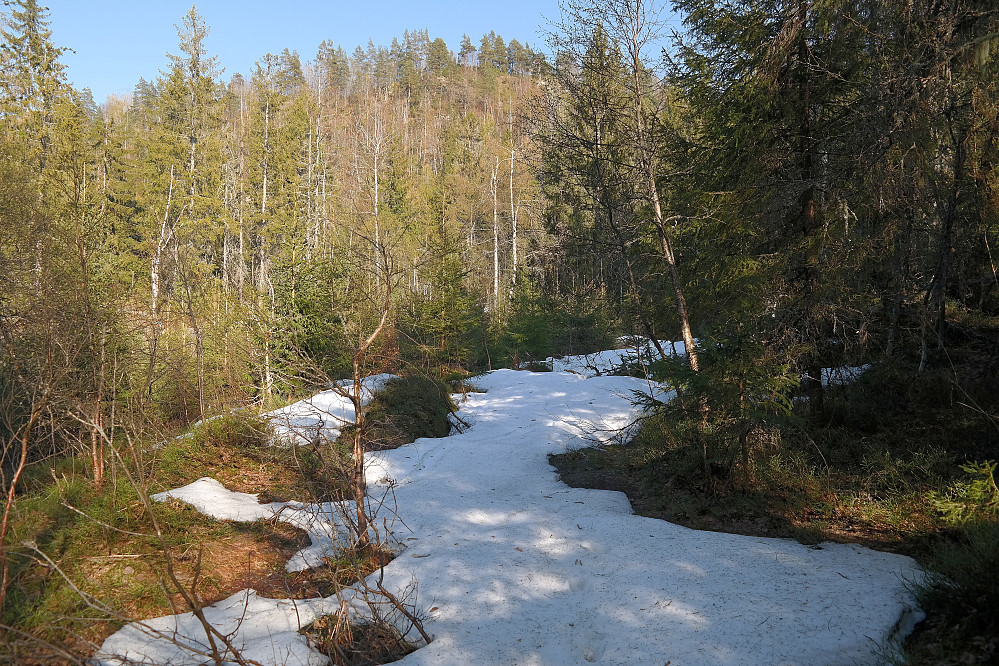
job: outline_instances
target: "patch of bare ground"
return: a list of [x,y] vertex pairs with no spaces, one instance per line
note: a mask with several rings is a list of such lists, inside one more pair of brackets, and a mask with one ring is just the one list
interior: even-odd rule
[[[642,453],[634,445],[612,445],[604,447],[578,450],[550,456],[549,461],[557,470],[562,481],[572,487],[620,491],[626,494],[636,514],[664,520],[690,528],[753,536],[791,538],[810,544],[826,541],[857,543],[874,549],[914,556],[924,554],[937,529],[922,507],[913,507],[906,520],[881,517],[867,505],[819,488],[793,488],[767,487],[764,491],[738,488],[710,482],[691,485],[685,479],[657,474],[642,459]],[[893,508],[893,513],[900,513],[898,506]]]
[[[194,589],[203,605],[211,605],[249,587],[264,597],[304,599],[331,595],[337,590],[355,583],[389,563],[395,557],[391,552],[373,546],[343,551],[335,558],[324,559],[324,566],[300,572],[288,572],[284,566],[296,552],[309,545],[310,539],[304,531],[279,521],[258,521],[254,523],[233,523],[231,532],[220,538],[192,542],[172,553],[178,580],[188,591]],[[124,577],[130,577],[132,586],[156,586],[168,592],[164,603],[163,595],[133,597],[122,610],[128,617],[145,617],[189,611],[183,595],[162,580],[162,559],[158,556],[149,557],[121,555],[95,557],[90,576],[109,585]]]
[[410,643],[392,627],[386,624],[352,624],[345,622],[339,616],[322,616],[308,626],[304,630],[318,650],[329,657],[334,666],[370,666],[391,663],[415,651],[417,647]]
[[[251,588],[263,597],[304,599],[332,595],[339,589],[352,585],[390,562],[395,555],[374,546],[345,551],[325,561],[325,566],[301,572],[288,573],[284,566],[294,553],[309,544],[309,538],[304,531],[278,521],[258,521],[254,523],[231,523],[223,535],[214,537],[206,534],[172,551],[173,564],[178,580],[188,593],[194,589],[201,604],[207,606],[222,600],[243,589]],[[96,590],[120,589],[113,602],[119,617],[141,619],[191,611],[183,596],[165,577],[163,554],[116,552],[85,557],[78,570],[87,579],[87,587]],[[91,654],[106,638],[122,626],[123,622],[104,618],[96,618],[74,633],[47,646],[32,635],[11,662],[0,656],[0,664],[16,664],[20,666],[57,666],[88,663],[81,655]],[[351,645],[358,654],[383,654],[382,640],[376,632],[361,629],[355,632]],[[350,663],[386,663],[362,660]]]
[[336,558],[326,558],[324,562],[325,566],[301,572],[290,573],[283,570],[274,572],[257,580],[251,585],[260,595],[272,598],[290,598],[301,599],[331,596],[339,590],[354,584],[388,564],[395,556],[390,552],[373,545],[341,551]]

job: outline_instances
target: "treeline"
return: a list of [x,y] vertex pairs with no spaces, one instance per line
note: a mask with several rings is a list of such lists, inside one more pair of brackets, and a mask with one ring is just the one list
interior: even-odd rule
[[739,8],[692,0],[677,5],[685,30],[673,36],[660,7],[646,2],[570,3],[549,36],[551,64],[529,47],[490,32],[476,47],[467,35],[456,52],[424,30],[352,52],[326,41],[309,63],[290,50],[262,56],[251,72],[223,81],[205,46],[208,28],[192,8],[180,25],[178,50],[157,79],[139,81],[133,94],[101,105],[66,84],[43,7],[21,0],[10,6],[3,36],[3,295],[5,441],[17,442],[38,403],[55,452],[62,437],[98,449],[111,414],[143,413],[156,423],[189,422],[233,404],[266,403],[297,390],[304,370],[346,375],[356,350],[387,310],[392,324],[380,350],[399,361],[431,368],[489,366],[496,357],[534,358],[584,348],[623,332],[686,341],[688,366],[665,370],[707,433],[713,420],[725,451],[746,446],[797,413],[824,419],[823,368],[891,361],[925,375],[950,369],[948,342],[963,333],[955,318],[993,317],[999,305],[993,244],[997,226],[995,10],[972,0],[942,5],[755,2]]
[[538,90],[534,78],[544,59],[528,47],[490,32],[477,49],[466,43],[459,56],[425,31],[408,32],[389,47],[358,48],[352,56],[327,41],[307,64],[293,51],[264,55],[249,73],[221,82],[219,63],[206,52],[207,26],[193,8],[180,23],[178,48],[157,78],[139,81],[132,96],[110,98],[102,105],[68,85],[47,25],[47,10],[32,0],[12,2],[4,26],[0,197],[0,431],[4,444],[2,466],[10,493],[22,465],[65,453],[82,453],[99,483],[110,451],[126,420],[155,428],[191,422],[237,405],[269,406],[332,377],[350,376],[357,354],[387,312],[389,325],[361,361],[367,368],[412,366],[444,374],[489,363],[489,347],[507,310],[518,272],[544,239],[537,215],[538,188],[523,162],[531,140],[521,132],[517,108]]
[[425,368],[486,367],[503,356],[526,359],[583,348],[622,332],[685,341],[687,365],[661,369],[725,459],[799,416],[826,418],[823,368],[881,363],[926,377],[952,371],[951,343],[999,310],[994,244],[997,226],[996,10],[976,0],[945,4],[757,2],[737,7],[701,0],[678,3],[685,30],[674,36],[659,6],[639,1],[569,4],[549,36],[552,63],[527,46],[490,32],[476,47],[466,35],[456,53],[426,31],[408,32],[390,45],[346,50],[326,41],[309,63],[290,50],[262,56],[251,72],[223,81],[205,45],[208,28],[193,9],[182,19],[178,48],[162,75],[101,106],[66,84],[44,10],[31,0],[11,4],[4,29],[0,319],[4,346],[0,377],[8,451],[28,433],[49,435],[35,456],[83,446],[98,467],[112,414],[142,414],[155,423],[190,422],[234,404],[266,403],[295,391],[307,372],[347,375],[357,350],[388,311],[391,324],[380,354]]
[[704,0],[684,0],[675,6],[685,24],[682,34],[672,39],[661,8],[639,0],[607,3],[570,2],[563,25],[554,32],[555,66],[542,111],[535,118],[549,209],[545,218],[564,260],[553,265],[547,283],[603,293],[626,306],[631,327],[654,338],[698,340],[685,371],[670,371],[704,419],[714,418],[732,447],[744,446],[793,414],[792,400],[802,398],[802,411],[819,421],[826,419],[821,369],[892,361],[946,381],[954,363],[947,350],[967,332],[956,322],[999,315],[999,283],[993,250],[999,230],[999,89],[995,56],[999,15],[993,4],[974,0],[946,3],[749,2],[736,6]]

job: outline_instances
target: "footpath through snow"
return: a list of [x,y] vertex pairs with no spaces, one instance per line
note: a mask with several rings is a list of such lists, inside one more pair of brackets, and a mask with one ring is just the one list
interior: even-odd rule
[[[635,416],[630,392],[649,389],[646,382],[634,378],[499,370],[475,381],[487,393],[470,393],[461,407],[462,418],[473,425],[463,435],[425,440],[368,456],[368,478],[377,497],[391,484],[399,514],[392,536],[407,548],[385,568],[385,586],[392,591],[418,584],[418,605],[433,641],[397,663],[465,665],[682,664],[869,664],[920,616],[905,583],[920,576],[913,560],[852,545],[805,546],[792,541],[697,531],[633,514],[622,493],[569,488],[559,481],[546,456],[610,439]],[[336,598],[299,601],[263,599],[245,590],[205,612],[248,658],[264,664],[324,664],[326,659],[312,650],[296,629],[340,606]],[[205,644],[202,626],[187,614],[134,623],[109,638],[98,655],[99,663],[199,664],[205,661],[180,647]],[[255,499],[203,483],[185,498],[210,513],[226,501],[255,506]]]

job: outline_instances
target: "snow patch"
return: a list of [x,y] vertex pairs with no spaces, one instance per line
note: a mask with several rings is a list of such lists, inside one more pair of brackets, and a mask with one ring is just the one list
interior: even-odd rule
[[[356,422],[353,402],[349,396],[353,396],[354,386],[352,380],[338,380],[333,388],[264,415],[274,432],[275,440],[279,443],[288,443],[309,444],[319,439],[336,439],[339,435],[342,427]],[[383,373],[363,378],[361,386],[361,407],[367,406],[373,398],[374,394],[383,389],[387,382],[398,377],[392,374]]]
[[[647,363],[660,358],[659,352],[649,339],[641,336],[625,336],[618,339],[619,348],[588,354],[546,358],[545,363],[551,367],[553,372],[570,372],[586,377],[591,377],[611,374],[625,366]],[[660,341],[660,345],[671,358],[682,358],[686,356],[686,347],[682,341],[672,342]]]
[[[223,635],[230,636],[230,641],[244,659],[277,666],[322,666],[329,663],[328,659],[314,650],[298,630],[321,615],[337,612],[340,604],[333,599],[292,600],[261,598],[252,590],[243,590],[220,602],[203,610],[205,619]],[[99,666],[130,666],[134,664],[154,664],[158,666],[175,666],[212,663],[212,652],[203,626],[192,612],[131,623],[107,639],[96,657]],[[222,642],[215,636],[216,647],[227,663],[236,663]]]
[[267,504],[258,503],[257,495],[230,491],[215,479],[203,477],[186,486],[153,495],[154,500],[162,502],[176,499],[191,505],[203,514],[219,520],[249,521],[276,519],[303,530],[309,535],[311,544],[294,555],[286,565],[288,572],[296,572],[321,566],[323,558],[332,556],[338,548],[347,543],[349,533],[345,526],[345,512],[353,509],[354,504],[333,502],[317,504],[306,504],[298,502],[275,502]]
[[847,366],[832,368],[823,368],[822,373],[821,382],[822,386],[844,386],[852,383],[871,368],[871,364],[866,364],[861,366]]

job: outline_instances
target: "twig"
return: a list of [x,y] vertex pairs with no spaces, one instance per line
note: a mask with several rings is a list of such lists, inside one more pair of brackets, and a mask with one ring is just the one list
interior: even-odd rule
[[115,527],[109,524],[99,520],[68,503],[68,502],[64,500],[59,503],[65,507],[90,520],[104,527],[124,534],[142,537],[149,537],[151,535],[130,531]]

